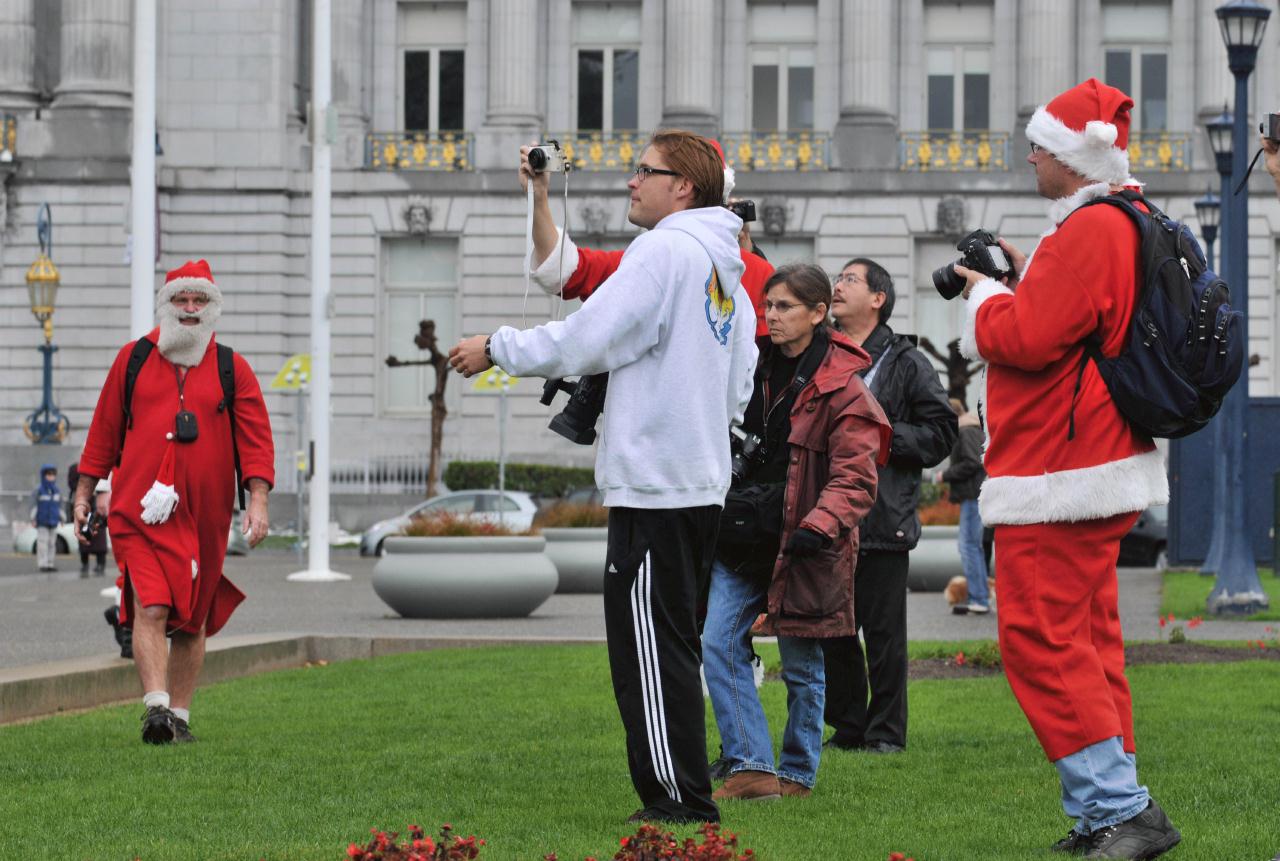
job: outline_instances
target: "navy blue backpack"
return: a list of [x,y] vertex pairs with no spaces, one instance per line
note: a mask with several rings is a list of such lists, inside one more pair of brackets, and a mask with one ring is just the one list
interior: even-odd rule
[[[1201,430],[1215,414],[1244,368],[1243,313],[1231,307],[1228,285],[1209,267],[1201,247],[1187,227],[1169,218],[1140,194],[1128,190],[1098,198],[1082,206],[1107,205],[1118,207],[1132,219],[1140,234],[1137,268],[1137,299],[1124,346],[1116,358],[1103,357],[1100,339],[1087,339],[1074,391],[1077,395],[1086,362],[1094,361],[1118,409],[1133,426],[1153,437],[1178,438]],[[1074,394],[1068,439],[1074,438]],[[1141,203],[1150,211],[1145,213],[1134,204]]]

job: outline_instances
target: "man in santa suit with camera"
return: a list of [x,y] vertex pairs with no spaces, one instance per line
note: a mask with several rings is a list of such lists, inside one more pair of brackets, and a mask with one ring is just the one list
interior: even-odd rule
[[274,452],[270,424],[257,378],[246,360],[226,350],[221,366],[213,329],[222,309],[222,296],[204,259],[169,272],[157,298],[158,327],[144,337],[151,349],[132,341],[119,351],[100,394],[79,466],[74,512],[81,542],[89,540],[79,531],[89,519],[89,497],[98,480],[114,470],[109,522],[114,554],[123,574],[120,620],[132,628],[133,652],[144,690],[143,741],[155,744],[191,741],[190,708],[205,651],[205,638],[221,629],[244,596],[222,573],[237,486],[237,457],[242,487],[250,491],[243,526],[251,547],[263,540],[268,530],[267,496],[274,480]]
[[978,500],[983,523],[995,526],[999,639],[1007,679],[1044,750],[1059,772],[1064,810],[1076,825],[1053,849],[1094,858],[1152,859],[1177,844],[1181,835],[1138,781],[1130,690],[1125,676],[1116,569],[1119,543],[1145,508],[1169,500],[1164,463],[1151,438],[1134,429],[1118,410],[1094,362],[1083,359],[1086,339],[1097,339],[1106,358],[1122,350],[1136,302],[1139,235],[1128,215],[1113,206],[1080,207],[1092,200],[1139,184],[1130,177],[1127,150],[1132,99],[1093,78],[1059,95],[1035,112],[1026,128],[1039,194],[1049,200],[1052,223],[1030,260],[1001,239],[1016,273],[1003,284],[958,265],[955,270],[966,279],[967,314],[961,347],[967,357],[988,361],[984,414],[988,439],[984,461],[988,476]]

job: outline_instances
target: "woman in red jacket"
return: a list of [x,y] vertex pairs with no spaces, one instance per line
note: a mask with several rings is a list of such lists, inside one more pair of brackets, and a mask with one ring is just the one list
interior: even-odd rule
[[[877,479],[876,462],[888,454],[891,425],[859,376],[870,364],[867,353],[825,324],[832,293],[829,277],[817,266],[800,264],[781,267],[764,285],[764,309],[770,337],[761,339],[755,387],[741,431],[760,440],[757,447],[735,444],[735,486],[727,500],[713,569],[703,638],[704,670],[730,776],[712,797],[750,799],[808,795],[814,785],[820,755],[825,691],[822,638],[854,635],[853,590],[857,554],[857,525],[874,502]],[[767,611],[766,632],[777,635],[788,693],[788,721],[776,770],[768,725],[753,682],[749,628],[759,613]]]

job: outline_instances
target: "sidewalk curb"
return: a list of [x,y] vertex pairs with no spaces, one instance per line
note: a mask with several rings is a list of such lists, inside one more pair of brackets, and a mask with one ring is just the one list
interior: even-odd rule
[[[221,642],[210,641],[200,681],[202,685],[278,670],[297,668],[316,661],[336,662],[445,648],[461,648],[520,644],[553,645],[601,643],[593,638],[393,637],[303,635],[254,635],[220,638]],[[138,699],[142,694],[134,662],[114,656],[96,656],[0,670],[0,725],[67,712]]]

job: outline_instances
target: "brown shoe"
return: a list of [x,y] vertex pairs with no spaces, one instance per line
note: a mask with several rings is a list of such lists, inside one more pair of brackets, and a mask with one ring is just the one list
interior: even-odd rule
[[812,794],[812,790],[803,784],[786,778],[780,778],[781,795],[785,797],[807,797]]
[[712,798],[716,800],[732,799],[753,800],[777,799],[782,795],[778,779],[775,774],[759,771],[745,770],[731,774],[720,788],[713,793]]

